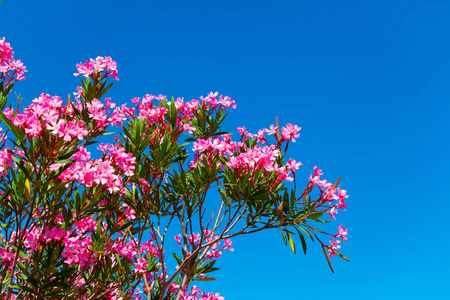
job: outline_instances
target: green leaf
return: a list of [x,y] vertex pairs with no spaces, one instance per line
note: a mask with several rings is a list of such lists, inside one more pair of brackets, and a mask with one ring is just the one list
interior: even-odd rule
[[293,252],[296,253],[296,250],[294,242],[291,234],[288,233],[288,237],[290,246]]
[[310,233],[307,231],[302,227],[297,227],[295,228],[302,230],[305,234],[306,232],[306,235],[310,237],[310,238],[314,243],[314,240]]
[[334,252],[340,257],[349,262],[350,262],[350,260],[340,253],[334,249],[332,249],[333,251]]
[[118,253],[116,252],[115,254],[116,260],[118,263],[121,268],[122,266],[122,262],[120,257]]
[[7,198],[13,190],[12,189],[8,189],[7,191],[6,189],[6,193],[5,191],[0,198],[0,202],[3,203],[3,200]]
[[29,294],[37,295],[37,293],[30,288],[26,286],[22,285],[17,286],[17,285],[15,286],[11,286],[13,289],[14,287],[25,291],[31,293]]
[[320,219],[313,219],[313,221],[320,223],[329,223],[329,221]]
[[218,268],[213,267],[216,262],[215,260],[207,264],[202,268],[198,269],[195,274],[199,275],[200,274],[209,273],[220,269]]
[[60,164],[64,163],[64,164],[68,163],[70,164],[74,162],[76,160],[68,159],[63,159],[53,162],[56,163],[62,163]]
[[91,141],[90,141],[84,144],[84,147],[86,147],[96,143],[98,143],[98,141],[93,140]]
[[223,135],[232,135],[230,132],[222,131],[218,132],[216,132],[212,135],[214,136]]
[[182,260],[173,252],[172,254],[177,261],[179,266],[182,264]]
[[303,250],[305,255],[306,255],[307,249],[307,247],[306,242],[304,237],[298,229],[296,228],[300,238],[302,245]]
[[[67,269],[62,271],[52,275],[54,275],[54,276],[62,278],[62,277],[66,277],[71,274],[78,269],[74,268],[76,267],[71,267]],[[58,265],[54,265],[57,267],[58,267]]]
[[200,278],[194,279],[197,281],[213,281],[217,279],[218,278],[207,277],[205,276]]
[[20,161],[17,157],[13,156],[12,159],[13,157],[14,162],[16,162],[16,164],[22,171],[27,178],[31,181],[33,181],[33,180],[30,174],[27,169],[26,169],[24,165],[22,165],[21,160]]
[[313,220],[314,220],[321,217],[323,214],[323,212],[318,212],[310,214],[307,218]]

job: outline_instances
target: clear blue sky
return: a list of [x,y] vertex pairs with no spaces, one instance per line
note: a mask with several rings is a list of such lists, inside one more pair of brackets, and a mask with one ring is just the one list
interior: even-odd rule
[[341,250],[352,262],[332,258],[335,274],[331,274],[319,245],[310,243],[307,255],[293,253],[284,245],[278,232],[269,232],[234,240],[235,253],[225,253],[219,263],[218,280],[201,286],[207,291],[220,292],[227,300],[260,299],[448,299],[450,220],[446,206],[449,202],[450,60],[450,2],[429,0],[417,1],[298,1],[233,1],[98,1],[32,1],[4,0],[0,5],[0,37],[4,36],[28,68],[27,80],[16,85],[16,91],[21,93],[27,103],[43,92],[64,97],[73,92],[80,79],[73,77],[76,63],[101,55],[107,55],[118,61],[119,80],[108,95],[121,104],[146,93],[172,95],[189,100],[215,90],[237,100],[238,108],[230,113],[226,126],[231,130],[244,124],[251,131],[273,124],[276,115],[282,124],[293,123],[302,127],[301,136],[291,149],[290,156],[305,163],[298,174],[306,180],[315,165],[321,167],[331,182],[342,176],[341,184],[349,192],[348,209],[328,228],[333,231],[340,222],[349,229],[348,241]]

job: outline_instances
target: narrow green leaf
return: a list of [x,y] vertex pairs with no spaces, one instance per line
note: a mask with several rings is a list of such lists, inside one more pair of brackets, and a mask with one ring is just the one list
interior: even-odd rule
[[323,212],[318,212],[310,214],[307,218],[313,220],[314,220],[321,217],[323,214]]
[[218,278],[214,278],[205,276],[200,278],[194,279],[197,281],[213,281],[217,279]]
[[297,227],[295,228],[302,230],[305,234],[306,232],[306,235],[310,237],[310,238],[314,243],[314,240],[310,233],[307,231],[302,227]]
[[326,252],[325,246],[323,244],[322,247],[324,254],[326,258],[331,271],[332,271],[333,274],[334,272],[334,271],[331,264],[330,260],[327,253]]
[[350,262],[350,260],[340,253],[334,249],[332,249],[333,251],[334,252],[340,257],[349,262]]
[[291,234],[288,233],[288,237],[290,246],[293,252],[296,253],[296,250],[294,242]]
[[18,285],[20,286],[14,286],[17,287],[19,289],[23,290],[30,293],[30,294],[37,295],[37,293],[30,288],[26,286],[22,285]]
[[281,231],[280,230],[281,236],[282,234],[284,244],[287,245],[287,240],[285,234]]
[[306,256],[307,248],[307,247],[305,239],[303,235],[297,230],[299,234],[299,236],[301,240],[302,245],[304,253]]
[[172,254],[177,261],[179,266],[180,265],[182,264],[182,260],[173,252]]

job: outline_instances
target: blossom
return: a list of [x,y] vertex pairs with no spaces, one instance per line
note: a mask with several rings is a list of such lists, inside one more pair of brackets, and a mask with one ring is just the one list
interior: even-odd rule
[[35,228],[27,232],[26,237],[24,242],[24,246],[29,249],[30,252],[32,252],[39,249],[40,245],[39,241],[41,230],[40,228],[36,227]]
[[125,212],[125,218],[129,220],[137,219],[136,218],[135,213],[137,212],[133,209],[129,207],[126,207]]
[[137,260],[134,264],[135,267],[134,272],[138,274],[145,274],[147,271],[147,260],[146,260],[143,258],[138,258]]
[[20,81],[25,79],[24,74],[26,72],[26,68],[23,64],[20,59],[15,61],[13,54],[14,53],[10,44],[6,42],[4,36],[0,41],[0,80],[4,81],[5,87],[15,81]]
[[286,165],[292,170],[294,171],[298,169],[299,169],[300,165],[301,167],[301,162],[298,162],[297,164],[296,160],[292,159],[289,159],[289,160]]
[[334,217],[338,212],[335,207],[331,207],[333,208],[329,211],[328,212],[329,216],[330,214],[330,219],[336,220],[336,218]]
[[339,225],[338,229],[338,233],[337,233],[336,237],[339,237],[343,239],[344,243],[345,243],[347,239],[347,235],[348,231],[347,228],[343,228],[342,225]]
[[102,72],[106,70],[105,74],[104,74],[102,79],[111,76],[115,78],[115,80],[119,80],[117,76],[117,63],[110,58],[112,57],[102,57],[98,56],[95,60],[91,59],[82,63],[76,65],[78,73],[74,73],[74,76],[82,75],[86,77],[93,77],[96,73],[99,77]]
[[301,130],[301,128],[295,125],[289,124],[287,124],[285,128],[284,126],[282,129],[282,140],[286,140],[294,142],[297,141],[294,139],[298,137],[301,135],[297,133]]
[[333,257],[337,254],[332,250],[335,249],[339,249],[341,248],[340,244],[339,246],[340,240],[336,240],[333,238],[330,242],[331,246],[328,247],[328,252],[331,259]]
[[265,129],[266,132],[270,135],[275,135],[277,131],[278,127],[273,125],[274,124],[270,125],[270,129]]
[[0,38],[0,63],[5,63],[13,59],[13,51],[9,43],[6,42],[4,36],[1,40]]
[[55,227],[49,228],[47,225],[44,230],[44,232],[41,238],[45,241],[47,242],[51,242],[53,240],[58,242],[63,240],[65,235],[65,234],[61,228]]

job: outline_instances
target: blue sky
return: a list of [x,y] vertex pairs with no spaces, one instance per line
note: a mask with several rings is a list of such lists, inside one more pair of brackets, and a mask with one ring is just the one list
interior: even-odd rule
[[219,292],[228,299],[375,299],[443,299],[448,297],[449,241],[450,221],[446,209],[450,192],[449,130],[450,66],[450,1],[289,1],[122,1],[22,1],[4,0],[0,5],[0,32],[14,48],[16,58],[20,58],[28,68],[27,80],[17,84],[15,89],[28,102],[43,92],[64,97],[73,92],[80,79],[73,77],[76,63],[98,56],[109,55],[118,62],[119,80],[108,95],[115,101],[124,103],[135,97],[149,93],[193,99],[215,90],[236,100],[238,108],[230,113],[225,128],[230,130],[243,125],[253,132],[274,123],[276,115],[282,124],[293,123],[302,127],[301,136],[291,148],[290,156],[304,163],[298,175],[305,183],[315,164],[323,170],[326,178],[333,182],[341,175],[341,184],[349,192],[348,207],[329,228],[332,232],[341,223],[349,229],[348,241],[341,250],[352,262],[333,257],[334,275],[330,272],[318,243],[310,243],[307,255],[293,253],[283,243],[277,230],[235,239],[233,253],[225,253],[219,263],[218,280],[201,286],[207,291]]

